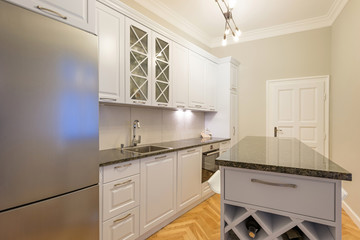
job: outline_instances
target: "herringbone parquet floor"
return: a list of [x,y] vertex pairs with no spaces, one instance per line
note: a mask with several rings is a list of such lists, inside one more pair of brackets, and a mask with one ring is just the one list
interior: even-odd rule
[[[197,206],[171,223],[150,237],[149,240],[220,240],[220,195],[215,194],[215,195]],[[360,231],[352,221],[350,217],[343,211],[342,214],[342,230],[343,240],[360,240]]]

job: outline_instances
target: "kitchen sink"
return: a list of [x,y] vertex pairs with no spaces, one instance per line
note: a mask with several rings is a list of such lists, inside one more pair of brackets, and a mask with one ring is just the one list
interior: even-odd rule
[[131,152],[141,154],[151,153],[160,152],[164,150],[173,149],[169,147],[158,146],[150,145],[147,146],[141,146],[131,147],[123,148],[123,151]]

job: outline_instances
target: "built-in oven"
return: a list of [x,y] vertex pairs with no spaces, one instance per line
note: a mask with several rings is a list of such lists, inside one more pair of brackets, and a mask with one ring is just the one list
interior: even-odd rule
[[202,183],[206,182],[219,168],[219,166],[215,164],[215,161],[218,156],[219,158],[220,152],[220,148],[219,150],[220,145],[219,143],[215,143],[213,144],[209,144],[202,147]]

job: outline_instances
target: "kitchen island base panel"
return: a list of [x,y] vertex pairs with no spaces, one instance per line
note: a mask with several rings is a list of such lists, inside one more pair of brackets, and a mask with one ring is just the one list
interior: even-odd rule
[[[226,184],[226,169],[231,170],[232,174],[236,171],[240,174],[252,172],[256,175],[261,171],[241,169],[221,166],[221,184],[223,190],[221,194],[221,240],[238,239],[251,239],[247,234],[247,230],[245,226],[246,219],[251,216],[257,221],[261,228],[257,234],[256,239],[265,240],[282,239],[281,235],[291,229],[295,228],[304,235],[304,239],[317,240],[337,240],[341,239],[341,181],[328,179],[329,183],[334,184],[334,196],[335,208],[333,209],[335,217],[333,221],[319,218],[315,215],[309,216],[299,214],[280,209],[272,209],[265,206],[260,206],[239,202],[238,199],[225,199],[226,192],[233,191],[242,192],[242,189],[233,185]],[[307,198],[313,198],[312,201],[317,201],[317,197],[309,196]],[[279,174],[285,177],[292,177],[288,174]],[[304,179],[308,181],[308,177],[300,177]],[[244,191],[244,194],[251,194],[251,193]],[[269,173],[262,172],[263,176]],[[280,200],[284,196],[278,196]],[[324,181],[324,179],[319,179],[319,181]],[[265,195],[263,199],[268,199]],[[270,199],[274,200],[273,195]],[[315,178],[309,178],[311,181]]]

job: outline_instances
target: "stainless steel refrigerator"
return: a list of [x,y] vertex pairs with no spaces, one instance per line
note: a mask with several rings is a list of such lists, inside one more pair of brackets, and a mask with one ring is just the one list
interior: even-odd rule
[[91,34],[0,0],[0,240],[7,240],[54,240],[59,239],[64,240],[99,239],[98,149],[98,83],[97,60],[97,37]]

